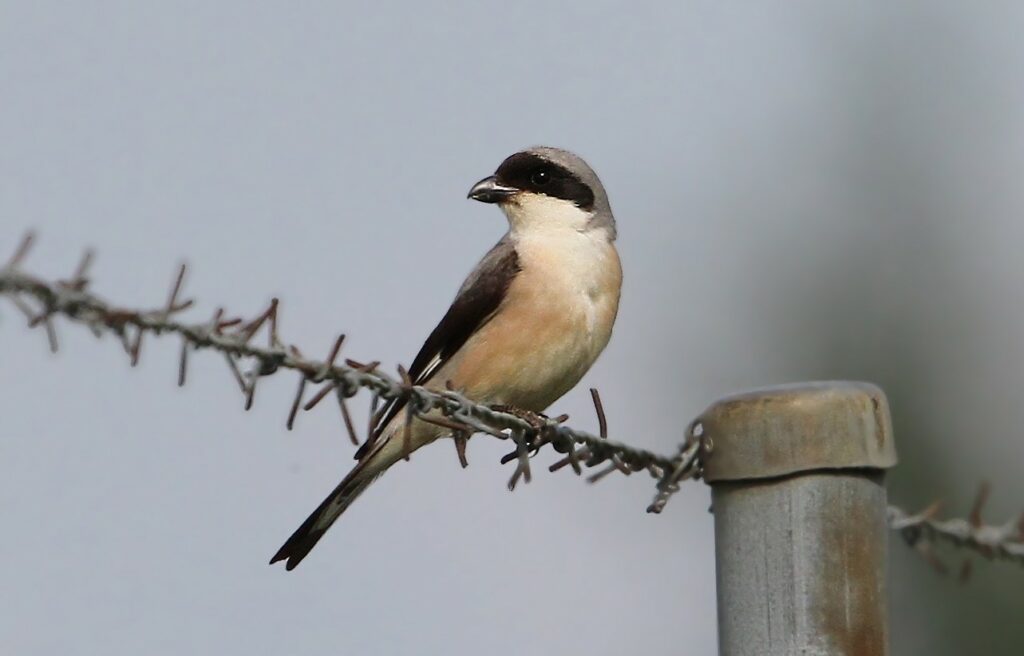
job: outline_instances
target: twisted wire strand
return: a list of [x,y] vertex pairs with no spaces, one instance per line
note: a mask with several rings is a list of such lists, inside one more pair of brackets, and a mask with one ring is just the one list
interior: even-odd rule
[[[453,432],[479,432],[514,441],[517,466],[508,486],[513,489],[520,478],[530,480],[530,456],[549,443],[578,472],[607,462],[625,474],[644,470],[657,480],[657,494],[647,511],[660,512],[683,480],[700,477],[700,443],[689,439],[672,458],[607,438],[599,398],[593,390],[602,426],[602,436],[564,425],[565,416],[554,419],[535,413],[498,409],[474,402],[453,390],[435,391],[394,378],[379,370],[377,362],[365,364],[346,359],[343,364],[334,363],[344,338],[339,338],[326,361],[304,357],[298,348],[285,346],[277,333],[278,300],[273,298],[268,308],[252,320],[228,319],[220,308],[209,322],[190,323],[175,318],[194,302],[178,300],[187,269],[180,266],[167,302],[161,309],[145,310],[118,308],[89,291],[86,273],[93,256],[88,252],[70,281],[49,282],[19,270],[33,240],[29,235],[0,273],[0,294],[11,299],[26,316],[31,327],[45,325],[52,350],[57,349],[57,337],[52,318],[57,315],[86,326],[96,335],[113,334],[122,341],[134,367],[138,363],[144,335],[178,335],[182,340],[178,382],[183,385],[187,376],[187,359],[192,352],[205,349],[221,352],[245,396],[246,409],[252,407],[258,380],[286,368],[300,373],[300,385],[287,420],[291,428],[307,384],[325,383],[323,388],[303,408],[309,410],[332,391],[336,393],[350,437],[358,443],[345,401],[363,389],[370,390],[376,402],[403,399],[413,415],[430,422],[438,412],[449,420]],[[254,345],[253,338],[265,326],[269,326],[267,346]],[[238,364],[245,359],[254,364],[246,374]],[[464,443],[458,444],[460,460],[464,462]],[[32,298],[40,307],[36,311],[26,301]],[[597,481],[609,472],[600,472],[589,480]],[[561,469],[560,462],[549,469]]]
[[[291,430],[300,407],[308,411],[333,392],[339,404],[346,429],[354,444],[360,444],[346,401],[363,389],[371,392],[371,425],[381,401],[405,399],[410,415],[451,429],[460,461],[466,467],[465,443],[470,433],[482,433],[501,439],[511,439],[516,446],[501,462],[517,462],[507,487],[513,490],[520,479],[529,482],[531,457],[547,444],[565,457],[548,467],[551,472],[569,466],[577,474],[605,463],[606,467],[586,479],[593,483],[616,471],[626,475],[645,470],[656,482],[656,495],[646,511],[659,514],[684,481],[702,478],[702,458],[710,452],[711,442],[696,434],[692,423],[675,456],[664,456],[608,438],[603,408],[597,390],[591,390],[600,427],[599,435],[565,425],[568,416],[554,417],[478,404],[453,390],[436,391],[413,385],[402,368],[398,380],[377,369],[380,363],[336,362],[345,337],[338,337],[325,361],[306,357],[295,345],[285,346],[277,331],[279,304],[276,298],[254,319],[229,318],[220,307],[208,322],[190,323],[175,318],[194,303],[179,298],[187,269],[183,264],[178,270],[165,306],[151,310],[118,308],[89,291],[88,269],[94,258],[87,250],[71,279],[49,282],[19,270],[34,241],[29,233],[0,271],[0,293],[25,315],[30,327],[44,328],[51,350],[56,351],[59,343],[53,318],[58,315],[89,328],[97,337],[112,333],[122,342],[133,367],[138,363],[144,335],[179,335],[181,343],[178,385],[186,383],[188,355],[203,348],[222,353],[244,396],[246,409],[252,408],[258,381],[283,369],[300,373],[299,385],[286,422]],[[1024,566],[1024,516],[997,526],[983,523],[981,513],[990,488],[983,484],[968,518],[938,519],[939,503],[913,515],[894,505],[888,508],[888,525],[940,572],[948,570],[933,548],[941,543],[986,557],[1008,560]],[[309,384],[324,384],[304,405],[304,392]],[[253,338],[266,325],[267,346],[254,345]],[[253,366],[244,374],[238,363],[249,360]],[[960,573],[964,579],[971,571],[967,560]]]

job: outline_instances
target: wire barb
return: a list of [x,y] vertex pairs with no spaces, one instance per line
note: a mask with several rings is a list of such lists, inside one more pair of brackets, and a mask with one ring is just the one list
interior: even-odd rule
[[293,429],[298,410],[301,403],[308,379],[303,374],[300,379],[298,388],[286,422],[286,427],[289,431]]
[[341,385],[337,385],[334,389],[335,393],[341,412],[345,427],[351,441],[354,446],[359,446],[360,442],[353,423],[349,409],[348,410],[347,400]]
[[190,346],[188,340],[182,338],[182,342],[179,359],[179,363],[178,386],[181,387],[185,385],[187,374],[187,362]]
[[29,230],[24,236],[13,254],[2,269],[13,271],[17,269],[25,259],[32,247],[35,239],[35,233]]

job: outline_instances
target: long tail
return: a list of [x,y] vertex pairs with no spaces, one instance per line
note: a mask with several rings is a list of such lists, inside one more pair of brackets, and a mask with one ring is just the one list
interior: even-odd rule
[[271,559],[270,564],[287,559],[286,569],[290,571],[296,567],[311,550],[335,521],[349,506],[382,472],[365,471],[364,462],[355,467],[339,484],[293,534]]

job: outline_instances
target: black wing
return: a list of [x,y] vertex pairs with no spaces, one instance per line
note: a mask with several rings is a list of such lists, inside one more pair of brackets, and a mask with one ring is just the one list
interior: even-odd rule
[[[518,257],[513,245],[506,239],[501,239],[484,257],[462,286],[448,311],[428,337],[415,358],[409,370],[409,375],[415,385],[422,385],[428,382],[436,371],[457,352],[476,331],[491,319],[505,297],[511,283],[520,269]],[[362,459],[387,425],[405,406],[404,400],[394,399],[378,412],[374,431],[369,438],[356,452],[355,459]]]

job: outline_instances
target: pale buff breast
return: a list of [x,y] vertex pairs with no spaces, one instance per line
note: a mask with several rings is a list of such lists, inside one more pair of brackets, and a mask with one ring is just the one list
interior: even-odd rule
[[[496,314],[439,370],[426,387],[442,390],[449,381],[470,399],[487,404],[507,404],[539,413],[576,385],[608,343],[617,312],[622,275],[618,254],[603,234],[584,234],[572,230],[550,234],[539,234],[515,243],[521,269]],[[388,427],[377,458],[382,469],[402,457],[405,416],[400,414]],[[410,426],[410,446],[415,450],[450,431],[415,419]]]
[[503,403],[534,411],[542,411],[573,387],[587,371],[608,343],[617,311],[621,284],[621,267],[617,253],[602,230],[585,233],[574,230],[534,231],[528,237],[516,240],[515,245],[521,269],[494,318],[479,331],[442,370],[436,380],[440,386],[448,379],[469,397],[487,403]]

